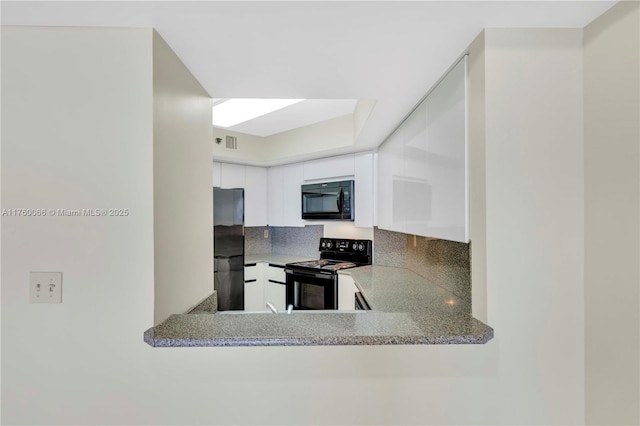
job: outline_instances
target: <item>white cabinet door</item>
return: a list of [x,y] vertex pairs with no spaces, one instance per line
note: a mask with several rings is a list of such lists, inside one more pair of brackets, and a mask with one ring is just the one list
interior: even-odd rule
[[217,162],[213,162],[213,186],[216,187],[221,187],[221,163]]
[[467,145],[466,128],[467,116],[466,57],[455,66],[430,94],[425,101],[427,126],[425,179],[431,186],[429,219],[418,230],[420,235],[462,242],[469,242],[468,210],[469,212]]
[[286,310],[286,285],[282,283],[270,281],[265,282],[265,307],[267,302],[271,303],[278,311],[282,311]]
[[245,166],[245,208],[244,212],[245,220],[245,226],[266,226],[268,223],[268,198],[267,169],[260,167]]
[[366,153],[355,154],[354,159],[355,187],[355,218],[354,225],[357,227],[373,227],[373,215],[374,205],[373,160],[374,156],[372,152]]
[[394,191],[402,207],[396,216],[397,220],[402,226],[403,232],[416,235],[426,235],[426,224],[431,220],[433,204],[432,200],[433,184],[428,178],[427,173],[428,166],[426,102],[422,102],[403,124],[403,174],[394,178]]
[[280,188],[284,191],[283,220],[284,226],[300,227],[304,226],[304,222],[302,216],[301,186],[303,182],[303,163],[296,163],[284,166],[283,171],[283,181],[280,182]]
[[352,277],[347,275],[339,275],[338,288],[338,310],[355,310],[355,294],[358,290],[356,286]]
[[345,178],[354,175],[354,155],[352,154],[339,156],[307,161],[304,162],[304,180],[306,181],[311,180]]
[[244,311],[264,311],[265,309],[264,299],[265,295],[265,288],[263,275],[264,263],[258,263],[253,266],[246,266],[244,269],[245,280],[244,287]]
[[245,166],[235,164],[221,163],[221,183],[220,187],[225,189],[244,188],[245,184]]
[[401,219],[404,197],[399,179],[404,173],[404,155],[403,136],[404,132],[401,126],[391,135],[379,149],[378,156],[378,198],[377,202],[378,206],[378,225],[380,228],[398,232],[404,232],[404,224]]
[[265,307],[267,302],[271,303],[279,311],[286,310],[286,275],[283,267],[268,265],[265,269],[265,301],[264,299]]
[[249,282],[244,282],[244,311],[265,311],[265,306],[263,305],[264,295],[264,283],[256,281]]
[[449,72],[399,128],[385,142],[378,150],[377,222],[380,228],[411,234],[462,242],[468,242],[469,229],[468,224],[468,175],[466,129],[466,56]]
[[265,275],[267,280],[270,280],[281,283],[286,283],[286,275],[284,267],[274,266],[269,265],[266,269],[266,273]]
[[266,303],[268,302],[274,305],[277,310],[282,311],[286,310],[286,282],[284,268],[280,267],[269,266],[267,263],[260,262],[253,266],[245,266],[245,280],[244,287],[245,311],[268,311]]
[[285,199],[284,195],[285,191],[284,184],[284,166],[270,167],[267,172],[268,174],[268,225],[271,226],[284,226],[284,205]]

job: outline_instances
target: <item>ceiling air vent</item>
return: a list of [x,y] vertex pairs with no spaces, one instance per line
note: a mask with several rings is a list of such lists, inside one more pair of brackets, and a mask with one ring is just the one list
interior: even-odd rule
[[232,150],[237,150],[237,137],[231,136],[226,136],[226,148]]

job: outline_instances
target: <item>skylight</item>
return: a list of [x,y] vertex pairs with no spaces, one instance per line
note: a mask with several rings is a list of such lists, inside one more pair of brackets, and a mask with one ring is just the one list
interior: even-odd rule
[[229,99],[215,104],[212,108],[212,125],[219,127],[231,127],[297,103],[305,100],[303,99]]

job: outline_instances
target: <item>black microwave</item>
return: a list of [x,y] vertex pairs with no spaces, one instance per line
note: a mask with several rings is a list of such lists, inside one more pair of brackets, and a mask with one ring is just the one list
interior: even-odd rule
[[333,182],[301,185],[302,210],[302,219],[313,220],[354,220],[354,180]]

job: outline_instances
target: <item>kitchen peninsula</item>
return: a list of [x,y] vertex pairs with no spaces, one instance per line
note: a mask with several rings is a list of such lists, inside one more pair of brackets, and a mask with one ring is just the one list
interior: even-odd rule
[[[149,345],[157,347],[255,346],[365,345],[410,344],[484,344],[493,337],[493,329],[471,316],[468,303],[427,279],[407,269],[372,265],[340,271],[340,275],[350,276],[371,306],[371,311],[322,311],[285,313],[191,314],[172,315],[164,322],[144,332],[144,339]],[[274,259],[265,258],[261,259],[274,263]]]

